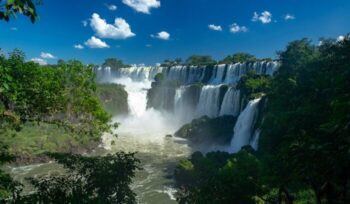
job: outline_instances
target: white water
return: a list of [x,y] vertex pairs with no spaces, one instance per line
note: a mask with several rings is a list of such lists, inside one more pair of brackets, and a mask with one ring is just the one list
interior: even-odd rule
[[261,130],[257,129],[255,132],[253,137],[251,141],[250,140],[250,145],[254,150],[258,150],[259,139],[260,137]]
[[[152,80],[157,73],[163,73],[166,79],[178,81],[185,85],[200,81],[203,82],[206,70],[212,69],[212,67],[200,66],[202,67],[194,66],[186,66],[180,65],[167,68],[168,67],[143,67],[145,66],[138,67],[134,66],[134,67],[125,68],[116,70],[112,70],[108,67],[98,69],[98,77],[101,81],[105,82],[116,77],[120,78],[124,77],[128,77],[134,80],[139,81],[148,80]],[[238,81],[241,76],[245,74],[250,70],[254,70],[256,73],[261,74],[272,75],[279,67],[279,63],[275,61],[268,62],[262,61],[261,62],[247,63],[239,63],[227,65],[216,65],[213,70],[210,80],[205,82],[213,85],[222,84],[234,84]]]
[[256,117],[258,113],[258,105],[261,99],[262,98],[258,98],[258,99],[251,100],[243,111],[239,116],[234,128],[234,132],[230,147],[229,147],[228,151],[232,153],[237,152],[244,146],[249,144],[252,135],[254,130],[253,129],[254,124]]
[[230,87],[228,91],[226,93],[223,100],[220,110],[220,116],[227,115],[238,116],[240,109],[240,91]]
[[175,117],[167,113],[152,109],[146,109],[147,99],[147,91],[150,87],[151,82],[148,80],[138,81],[134,81],[129,78],[113,79],[113,83],[123,84],[128,94],[129,109],[132,111],[128,116],[120,117],[115,117],[113,120],[121,124],[115,131],[119,136],[116,138],[109,134],[105,134],[102,139],[104,148],[111,152],[121,151],[130,152],[138,152],[136,156],[141,160],[141,166],[143,169],[137,173],[133,183],[132,188],[136,193],[140,203],[149,203],[153,204],[160,203],[176,203],[174,195],[176,191],[173,185],[173,180],[166,177],[173,174],[174,168],[177,161],[190,155],[190,150],[185,140],[173,137],[166,137],[167,134],[173,134],[179,128]]
[[187,88],[188,87],[181,87],[176,90],[174,108],[174,113],[179,125],[182,125],[188,123],[193,119],[194,119],[195,111],[195,109],[188,104],[188,99],[187,101],[184,95]]
[[217,117],[218,115],[219,110],[220,106],[220,86],[222,85],[205,85],[207,86],[203,86],[200,96],[200,97],[196,112],[196,116],[198,117],[206,115],[210,117]]

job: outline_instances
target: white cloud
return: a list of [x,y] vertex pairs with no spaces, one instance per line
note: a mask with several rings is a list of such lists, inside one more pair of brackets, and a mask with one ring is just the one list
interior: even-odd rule
[[209,29],[216,31],[222,31],[222,27],[219,25],[210,24],[209,26],[208,24]]
[[345,37],[343,35],[339,35],[341,36],[338,36],[337,41],[338,42],[344,41]]
[[47,65],[47,61],[45,59],[39,58],[33,58],[29,61],[32,61],[41,65]]
[[230,25],[230,32],[234,33],[243,32],[247,32],[248,30],[248,28],[244,26],[240,26],[236,23],[232,23],[234,24]]
[[291,14],[286,14],[284,18],[286,20],[294,20],[295,18],[295,16]]
[[90,20],[90,25],[99,37],[103,38],[120,39],[124,39],[135,36],[135,35],[131,30],[130,25],[122,18],[115,18],[115,20],[114,25],[110,24],[107,23],[105,19],[100,18],[100,16],[96,13],[95,12]]
[[84,44],[89,47],[92,48],[109,48],[109,45],[105,42],[100,39],[95,37],[96,36],[92,36],[91,38],[87,40]]
[[88,23],[86,20],[83,20],[82,23],[84,27],[87,27]]
[[260,15],[256,12],[254,12],[252,19],[253,22],[255,22],[259,21],[264,24],[270,23],[272,20],[272,15],[269,11],[265,11],[260,14]]
[[150,14],[150,9],[153,8],[159,8],[160,6],[161,5],[159,0],[123,0],[122,2],[127,5],[129,6],[138,12],[144,13],[146,14]]
[[41,56],[40,54],[41,58],[46,59],[55,59],[55,56],[50,53],[41,52]]
[[112,4],[105,4],[105,5],[107,8],[108,9],[112,11],[113,11],[117,10],[117,6]]
[[170,34],[169,33],[165,31],[162,31],[160,32],[155,35],[152,34],[151,37],[156,38],[163,40],[169,40],[170,36]]
[[76,49],[84,49],[84,46],[80,44],[75,44],[73,47]]

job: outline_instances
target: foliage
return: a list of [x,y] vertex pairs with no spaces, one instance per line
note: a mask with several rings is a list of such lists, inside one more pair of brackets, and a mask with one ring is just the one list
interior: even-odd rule
[[102,67],[109,67],[113,70],[116,70],[117,69],[130,67],[130,65],[124,64],[123,61],[116,58],[108,58],[104,60],[106,61],[102,64]]
[[230,143],[233,133],[233,125],[236,119],[231,116],[225,116],[214,118],[210,118],[206,116],[196,119],[194,119],[191,123],[183,125],[175,134],[175,136],[185,138],[195,144],[201,144],[205,143],[226,145]]
[[[15,198],[18,196],[22,186],[17,182],[12,179],[9,174],[6,173],[0,168],[0,204],[4,201],[1,199],[10,197]],[[8,162],[10,162],[14,160],[14,156],[8,153],[8,147],[1,142],[3,141],[0,141],[0,167]]]
[[[212,152],[203,157],[200,153],[194,153],[191,159],[183,161],[178,166],[175,171],[176,180],[181,179],[182,183],[180,183],[182,187],[178,194],[178,199],[179,203],[232,203],[232,201],[239,203],[257,203],[257,201],[262,200],[260,196],[264,194],[266,190],[262,184],[260,178],[261,178],[262,166],[258,159],[253,154],[246,150],[242,150],[235,154],[230,154],[223,152]],[[183,175],[187,176],[187,180],[183,179]]]
[[280,58],[282,65],[272,82],[271,89],[266,96],[268,101],[264,119],[261,140],[261,152],[270,162],[277,182],[281,186],[291,186],[301,184],[313,190],[318,203],[350,203],[350,177],[347,170],[350,166],[349,152],[350,146],[350,102],[350,86],[349,82],[350,74],[350,40],[348,36],[344,41],[337,42],[331,41],[324,42],[320,47],[313,46],[309,40],[305,39],[290,43],[285,51],[280,53]]
[[232,55],[227,56],[227,57],[220,61],[220,63],[227,64],[241,63],[246,62],[250,62],[258,60],[253,55],[246,53],[240,52]]
[[[61,129],[62,134],[52,140],[57,146],[64,145],[63,137],[70,141],[95,141],[99,140],[101,133],[110,130],[111,125],[108,124],[110,117],[103,109],[99,99],[96,95],[96,86],[93,72],[91,67],[87,67],[76,61],[71,61],[57,65],[41,66],[33,62],[25,62],[25,54],[19,50],[15,50],[6,57],[0,54],[0,129],[1,141],[8,145],[20,138],[12,137],[16,134],[13,130],[19,131],[21,126],[36,123],[44,123],[42,127],[56,127],[52,129],[57,130],[56,125],[70,131],[70,135]],[[1,193],[3,197],[8,196],[15,197],[18,185],[6,174],[1,171],[0,176]],[[48,149],[52,148],[52,144],[45,135],[35,135],[41,142],[35,143],[28,138],[19,141],[15,144],[28,144],[37,145],[37,148]],[[0,148],[0,166],[9,161],[4,155],[9,155],[8,148]],[[20,132],[19,135],[28,136],[35,133],[30,128],[29,132]],[[33,149],[33,146],[26,147],[22,146],[25,150]],[[48,135],[55,136],[55,131],[51,131]],[[36,132],[41,133],[46,132],[44,128]]]
[[270,90],[271,82],[271,77],[267,75],[261,75],[257,74],[253,71],[250,71],[245,75],[241,77],[236,86],[236,88],[240,90],[241,103],[243,104],[247,104],[250,100],[261,97],[266,94],[267,91]]
[[332,203],[337,204],[350,202],[350,175],[348,171],[350,167],[350,80],[350,39],[349,34],[343,41],[323,40],[322,46],[314,46],[307,38],[289,43],[285,51],[279,52],[279,59],[282,65],[273,77],[259,76],[253,73],[249,73],[240,80],[237,86],[247,98],[264,95],[264,102],[263,117],[260,121],[261,135],[259,143],[259,151],[254,155],[244,150],[236,154],[231,155],[217,154],[215,158],[197,156],[189,160],[181,162],[175,171],[176,179],[181,186],[178,200],[183,203],[230,203],[234,201],[238,203]]
[[117,84],[98,84],[97,87],[97,94],[101,101],[104,109],[109,113],[113,115],[117,115],[124,114],[128,113],[128,93],[125,91],[124,86]]
[[36,6],[34,5],[41,3],[41,0],[35,0],[37,1],[29,0],[6,0],[6,2],[2,2],[5,0],[0,0],[0,20],[3,20],[8,21],[12,18],[15,18],[17,13],[23,14],[24,15],[30,18],[31,22],[34,23],[38,17],[36,10]]
[[189,65],[199,66],[208,65],[212,65],[216,64],[216,61],[210,56],[203,56],[197,55],[193,55],[191,56],[186,60],[186,64]]
[[110,130],[107,122],[110,120],[108,114],[104,111],[96,94],[96,86],[92,69],[83,65],[78,61],[71,61],[53,66],[41,66],[33,62],[24,62],[24,53],[18,50],[14,50],[7,59],[2,55],[0,62],[0,80],[1,84],[0,91],[0,116],[0,126],[4,127],[9,124],[19,124],[24,122],[39,121],[58,124],[68,128],[75,132],[84,134],[86,133],[96,137],[101,132]]
[[141,162],[134,157],[134,153],[126,153],[120,152],[113,155],[109,155],[102,157],[85,157],[80,155],[76,155],[57,153],[52,153],[48,154],[51,158],[55,159],[58,163],[63,165],[67,170],[66,174],[58,175],[46,176],[39,178],[30,178],[29,180],[35,189],[34,193],[19,198],[14,202],[31,203],[105,203],[136,203],[136,194],[130,189],[130,185],[135,174],[135,170],[139,169],[138,163]]
[[168,59],[164,60],[164,62],[160,65],[164,67],[169,67],[179,65],[183,64],[182,63],[182,59],[180,58],[175,58],[174,60]]

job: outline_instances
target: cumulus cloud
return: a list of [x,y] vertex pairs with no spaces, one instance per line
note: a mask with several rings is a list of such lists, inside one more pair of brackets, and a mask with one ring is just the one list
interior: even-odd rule
[[32,61],[41,65],[47,65],[47,61],[45,59],[39,58],[33,58],[29,61]]
[[232,23],[234,24],[230,25],[230,32],[235,33],[243,32],[247,32],[248,30],[248,28],[244,26],[240,26],[236,23]]
[[272,19],[272,15],[269,11],[265,11],[260,14],[260,15],[256,12],[254,12],[252,19],[253,22],[255,22],[259,21],[264,24],[271,23]]
[[89,47],[92,48],[109,48],[109,45],[105,42],[98,38],[94,36],[91,37],[91,38],[87,40],[84,44]]
[[84,46],[80,44],[75,44],[73,47],[76,49],[84,49]]
[[169,40],[170,36],[170,34],[169,33],[165,31],[162,31],[160,32],[155,35],[152,34],[151,37],[156,38],[163,40]]
[[337,42],[339,42],[344,41],[345,37],[342,35],[341,35],[337,37]]
[[112,11],[113,11],[117,10],[117,6],[112,4],[105,4],[105,5],[107,8],[108,9]]
[[155,8],[159,8],[160,6],[161,5],[159,0],[123,0],[122,2],[127,5],[134,9],[135,11],[147,14],[150,14],[150,9]]
[[41,52],[41,53],[40,57],[44,59],[55,59],[55,56],[50,53]]
[[295,16],[291,14],[286,14],[284,17],[285,20],[294,20],[295,18]]
[[219,25],[210,24],[209,26],[208,24],[209,29],[216,31],[222,31],[222,27]]
[[90,20],[90,25],[92,28],[96,33],[96,35],[102,38],[119,39],[124,39],[129,38],[135,36],[135,35],[131,30],[130,25],[122,18],[115,18],[114,24],[108,24],[105,19],[100,18],[99,14],[96,13],[95,12]]

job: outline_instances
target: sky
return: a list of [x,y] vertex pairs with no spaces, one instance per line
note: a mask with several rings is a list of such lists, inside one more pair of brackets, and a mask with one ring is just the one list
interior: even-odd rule
[[153,65],[168,59],[179,57],[185,59],[192,54],[205,55],[210,55],[219,60],[230,54],[238,52],[247,52],[261,58],[269,57],[276,58],[276,52],[284,49],[289,42],[306,37],[311,39],[316,44],[321,37],[337,38],[350,32],[350,0],[345,0],[43,0],[43,4],[37,7],[40,18],[33,25],[28,18],[20,16],[9,22],[0,22],[0,47],[3,52],[9,52],[17,47],[26,53],[27,60],[32,60],[42,64],[49,63],[56,63],[58,59],[77,59],[87,63],[101,64],[106,58],[114,57],[121,59],[126,63]]

